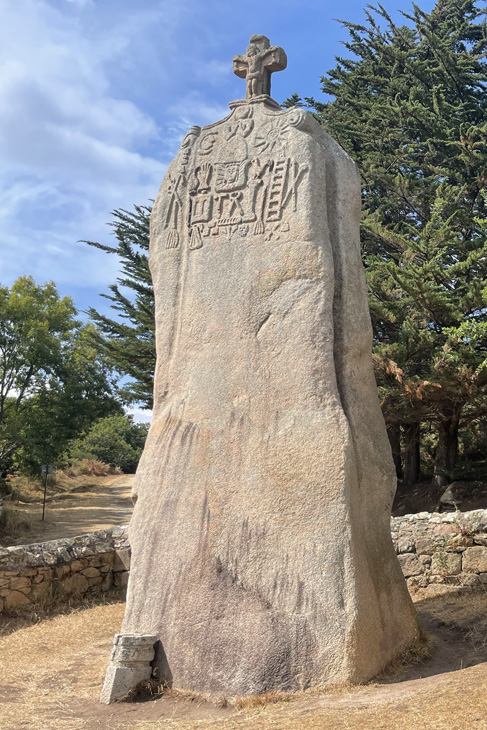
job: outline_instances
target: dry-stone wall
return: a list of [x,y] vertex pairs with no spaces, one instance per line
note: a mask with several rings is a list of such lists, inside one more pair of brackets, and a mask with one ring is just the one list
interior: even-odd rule
[[[126,527],[117,527],[80,536],[73,539],[62,539],[22,546],[0,549],[0,611],[35,602],[50,595],[83,594],[96,594],[107,590],[113,585],[123,587],[127,584],[130,565],[130,553]],[[463,513],[430,514],[425,512],[391,519],[392,537],[400,563],[410,591],[425,589],[430,593],[463,587],[487,587],[487,509]]]
[[114,585],[121,587],[126,586],[130,561],[130,551],[128,543],[126,527],[116,527],[111,529],[98,531],[77,537],[6,548],[0,548],[0,612],[51,597],[73,594],[96,594],[107,590]]
[[427,593],[444,592],[447,587],[457,591],[459,586],[470,587],[487,587],[487,510],[476,510],[471,512],[461,513],[432,514],[425,512],[391,519],[391,526],[393,539],[404,576],[411,592],[420,589],[427,589]]

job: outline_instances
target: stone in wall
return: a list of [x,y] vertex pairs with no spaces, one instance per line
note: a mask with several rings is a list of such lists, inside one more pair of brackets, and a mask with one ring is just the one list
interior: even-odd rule
[[453,591],[480,587],[487,584],[487,510],[476,510],[468,513],[421,513],[391,519],[391,532],[400,563],[410,591],[424,588],[429,596],[447,590]]
[[487,547],[479,546],[472,547],[469,547],[465,550],[463,558],[463,569],[465,572],[476,573],[487,573]]

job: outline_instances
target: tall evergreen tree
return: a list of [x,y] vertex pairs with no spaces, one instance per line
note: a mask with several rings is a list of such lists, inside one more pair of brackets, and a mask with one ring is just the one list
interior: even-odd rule
[[[324,103],[308,100],[321,124],[356,159],[362,176],[363,192],[362,244],[369,285],[379,389],[386,419],[397,445],[397,426],[403,424],[409,446],[406,479],[410,481],[415,477],[418,423],[435,423],[438,434],[434,480],[439,486],[447,482],[456,461],[459,428],[487,412],[487,208],[485,191],[487,187],[487,47],[486,12],[472,0],[439,0],[431,13],[425,13],[416,5],[404,15],[408,23],[398,26],[382,6],[367,9],[364,25],[342,22],[350,37],[345,44],[350,57],[337,59],[337,66],[322,78],[322,90],[333,99]],[[296,94],[288,103],[302,102]]]
[[87,311],[97,327],[95,335],[96,343],[112,366],[123,376],[128,376],[130,380],[121,390],[121,394],[126,402],[139,402],[146,408],[152,408],[153,399],[153,381],[155,366],[155,317],[153,288],[148,262],[150,206],[136,206],[133,212],[120,209],[111,212],[114,219],[110,224],[117,242],[115,246],[89,241],[84,242],[105,252],[119,257],[121,264],[121,274],[109,288],[112,293],[100,295],[109,300],[117,316],[112,318],[99,313],[94,307]]

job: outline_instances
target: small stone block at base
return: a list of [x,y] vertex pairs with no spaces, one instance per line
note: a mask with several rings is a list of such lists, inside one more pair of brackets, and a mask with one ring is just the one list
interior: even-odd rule
[[111,660],[106,673],[103,688],[101,693],[100,702],[104,704],[109,704],[126,696],[138,683],[151,677],[151,663],[154,657],[154,645],[158,637],[154,635],[134,634],[117,634],[114,638]]

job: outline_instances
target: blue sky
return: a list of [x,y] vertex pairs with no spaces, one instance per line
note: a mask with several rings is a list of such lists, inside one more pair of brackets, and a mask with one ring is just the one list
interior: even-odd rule
[[[19,275],[32,274],[37,282],[54,280],[62,294],[71,295],[79,309],[107,306],[99,296],[116,277],[117,261],[77,241],[82,238],[110,242],[109,228],[110,210],[145,203],[155,196],[167,166],[189,125],[212,123],[226,114],[228,101],[245,96],[245,82],[232,74],[232,56],[245,51],[251,33],[269,35],[272,44],[284,47],[288,56],[288,70],[273,75],[272,96],[280,102],[296,90],[300,95],[321,97],[319,78],[334,65],[334,56],[344,51],[340,43],[347,35],[333,17],[361,22],[365,1],[345,0],[338,4],[329,0],[155,0],[0,0],[0,283],[10,285]],[[410,1],[383,0],[383,6],[397,18],[397,8],[409,10]],[[431,10],[433,0],[421,0],[421,8]]]

